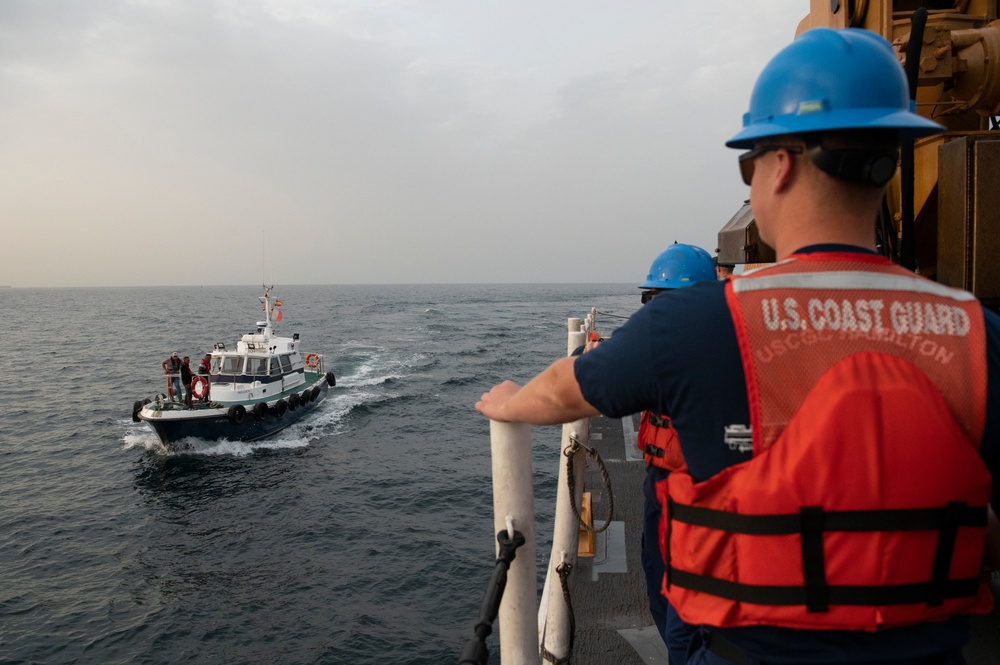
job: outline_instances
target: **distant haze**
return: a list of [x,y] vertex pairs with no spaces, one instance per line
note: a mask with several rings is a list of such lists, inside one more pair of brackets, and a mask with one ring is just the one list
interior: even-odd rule
[[143,285],[283,284],[541,282],[631,282],[642,279],[656,254],[675,240],[715,250],[718,231],[749,196],[737,170],[736,153],[722,144],[740,128],[754,80],[769,58],[793,39],[796,24],[809,12],[809,0],[614,2],[586,0],[3,0],[0,7],[0,282],[18,287]]

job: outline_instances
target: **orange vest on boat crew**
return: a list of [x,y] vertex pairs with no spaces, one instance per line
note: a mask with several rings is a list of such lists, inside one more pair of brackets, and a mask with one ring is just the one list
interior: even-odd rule
[[873,630],[936,621],[990,610],[992,598],[982,570],[987,509],[992,479],[978,452],[986,417],[986,339],[981,307],[972,295],[922,279],[877,256],[843,253],[801,255],[729,282],[725,290],[744,365],[751,418],[753,457],[697,484],[685,469],[671,474],[658,490],[664,507],[660,541],[667,557],[663,591],[685,622],[722,627],[764,625],[803,629]]
[[645,464],[651,465],[671,471],[681,468],[684,464],[677,433],[667,416],[654,414],[647,410],[642,413],[640,425],[637,436],[637,448],[642,451]]

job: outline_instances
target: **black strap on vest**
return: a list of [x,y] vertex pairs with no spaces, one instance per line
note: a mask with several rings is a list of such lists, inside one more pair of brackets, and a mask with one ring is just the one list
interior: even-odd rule
[[[987,506],[970,507],[965,502],[952,502],[940,508],[848,511],[825,511],[819,507],[804,507],[795,514],[746,515],[677,503],[670,499],[667,508],[669,538],[673,521],[734,533],[753,535],[800,535],[802,564],[804,577],[802,586],[774,586],[742,584],[671,568],[668,548],[666,564],[666,583],[736,601],[767,605],[804,605],[809,612],[827,612],[830,605],[894,605],[924,602],[930,605],[941,605],[946,599],[975,596],[980,582],[978,577],[950,580],[948,575],[960,527],[986,528]],[[831,586],[827,584],[823,534],[832,531],[874,532],[879,531],[922,531],[937,530],[939,534],[930,580],[926,582],[873,587],[863,586]]]
[[[669,417],[664,415],[657,415],[651,413],[647,421],[653,426],[660,428],[667,428],[671,427],[671,422]],[[657,458],[662,458],[665,454],[666,450],[650,443],[647,443],[643,450],[643,454]]]
[[[899,509],[845,511],[823,511],[824,531],[903,531],[940,530],[947,525],[985,528],[987,523],[987,506],[969,506],[961,501],[938,508]],[[671,501],[671,518],[683,523],[735,533],[754,535],[789,535],[801,532],[802,517],[800,513],[759,515],[740,514],[684,504]]]
[[801,549],[806,597],[807,612],[824,612],[829,610],[829,591],[826,580],[823,541],[824,523],[824,513],[821,507],[803,507],[800,512],[801,520]]
[[650,456],[659,458],[663,457],[665,453],[664,449],[663,449],[652,444],[646,444],[643,453]]
[[650,424],[656,427],[666,428],[671,426],[671,422],[669,417],[662,415],[650,414],[649,420]]
[[932,570],[932,583],[931,597],[928,602],[930,606],[942,604],[945,597],[945,590],[953,554],[962,512],[966,507],[965,502],[951,502],[945,509],[945,513],[937,544]]
[[[767,605],[784,606],[799,605],[808,606],[807,589],[801,586],[781,586],[741,584],[671,568],[669,572],[669,584],[739,602]],[[839,585],[826,587],[829,605],[887,606],[927,602],[934,585],[930,582],[875,587]],[[944,599],[971,597],[976,596],[981,579],[978,577],[948,580],[942,586]]]

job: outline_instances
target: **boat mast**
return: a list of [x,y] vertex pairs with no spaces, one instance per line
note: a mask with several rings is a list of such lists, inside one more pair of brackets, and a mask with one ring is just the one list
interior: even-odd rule
[[263,334],[270,338],[274,335],[272,327],[270,291],[274,289],[273,282],[269,286],[266,281],[266,251],[265,230],[262,228],[262,288],[264,295],[258,298],[263,306],[265,316],[265,320],[257,323],[258,328],[263,328]]
[[257,326],[263,334],[269,337],[273,336],[271,313],[271,301],[269,293],[274,286],[270,287],[263,285],[264,295],[257,298],[262,304],[264,310],[265,316],[263,321],[258,321]]
[[272,328],[271,311],[271,303],[269,293],[274,288],[273,283],[273,271],[272,274],[272,284],[268,285],[266,279],[266,250],[265,231],[262,227],[262,289],[264,293],[263,297],[259,297],[260,302],[262,303],[265,315],[265,320],[257,323],[258,328],[263,328],[263,334],[269,338],[275,335]]

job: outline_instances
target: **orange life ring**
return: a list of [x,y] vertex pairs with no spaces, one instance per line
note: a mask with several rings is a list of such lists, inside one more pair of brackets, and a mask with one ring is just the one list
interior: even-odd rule
[[192,396],[197,399],[201,399],[207,395],[209,386],[208,381],[204,376],[194,376],[192,379]]
[[319,356],[314,353],[310,353],[305,357],[305,362],[306,366],[312,369],[318,367],[319,363]]

